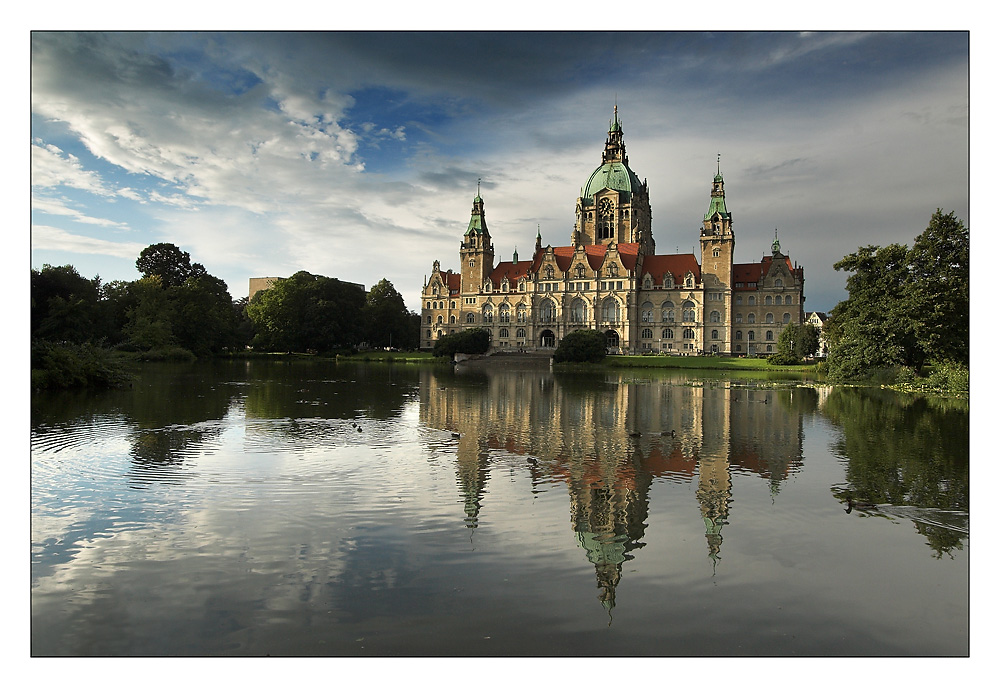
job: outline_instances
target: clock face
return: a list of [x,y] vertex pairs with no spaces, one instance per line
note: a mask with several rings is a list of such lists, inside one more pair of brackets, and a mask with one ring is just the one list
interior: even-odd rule
[[610,215],[612,208],[612,203],[610,199],[605,198],[600,201],[599,207],[601,215]]

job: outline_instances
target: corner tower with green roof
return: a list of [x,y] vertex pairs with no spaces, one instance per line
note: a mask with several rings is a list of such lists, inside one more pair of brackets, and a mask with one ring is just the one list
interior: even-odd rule
[[622,130],[616,107],[610,124],[601,163],[590,176],[582,189],[576,204],[576,219],[572,239],[574,246],[598,244],[625,243],[639,243],[643,253],[652,254],[655,250],[651,227],[651,213],[647,183],[639,179],[629,166]]
[[710,324],[719,333],[721,342],[729,342],[732,307],[732,291],[733,259],[735,247],[735,238],[732,226],[732,215],[727,211],[720,156],[717,160],[717,173],[713,180],[709,207],[703,218],[703,225],[700,234],[702,277],[705,293],[705,311],[714,310],[720,313],[720,322]]
[[481,288],[486,277],[492,273],[494,266],[494,250],[485,217],[484,203],[477,189],[477,195],[474,200],[469,224],[462,241],[460,251],[462,283],[464,289],[472,289],[477,290]]

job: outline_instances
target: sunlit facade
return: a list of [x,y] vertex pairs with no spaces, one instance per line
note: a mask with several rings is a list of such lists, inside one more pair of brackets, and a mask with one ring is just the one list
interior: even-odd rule
[[782,253],[776,234],[770,253],[758,263],[734,264],[735,237],[731,213],[727,210],[721,170],[713,179],[708,211],[701,217],[700,253],[655,254],[648,184],[631,170],[616,106],[600,163],[585,183],[575,205],[575,221],[569,246],[543,245],[539,230],[531,259],[520,260],[516,250],[511,261],[496,261],[482,196],[477,193],[459,252],[460,270],[442,270],[438,260],[423,285],[421,303],[421,348],[430,349],[443,335],[482,326],[491,332],[493,350],[543,351],[554,348],[565,335],[577,329],[595,329],[605,333],[609,353],[664,353],[671,354],[766,355],[774,352],[782,327],[803,322],[803,270]]

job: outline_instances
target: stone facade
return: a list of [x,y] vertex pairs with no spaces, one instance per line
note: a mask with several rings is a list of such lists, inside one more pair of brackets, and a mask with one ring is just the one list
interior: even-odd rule
[[719,170],[713,181],[708,212],[701,217],[700,258],[694,254],[656,254],[647,181],[641,181],[630,168],[616,106],[599,167],[590,176],[575,204],[576,216],[570,246],[543,246],[539,230],[531,259],[495,262],[483,198],[477,193],[459,251],[460,271],[443,271],[436,260],[422,290],[421,348],[430,349],[440,337],[466,328],[483,327],[490,329],[494,350],[544,350],[554,348],[565,335],[577,329],[596,329],[606,334],[609,353],[764,355],[772,353],[784,325],[803,323],[803,267],[795,266],[782,251],[776,236],[770,252],[758,263],[734,264],[735,237],[732,218],[725,205],[724,180]]

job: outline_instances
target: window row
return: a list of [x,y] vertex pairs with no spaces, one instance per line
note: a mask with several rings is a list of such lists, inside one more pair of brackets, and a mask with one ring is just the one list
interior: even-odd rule
[[[779,295],[773,297],[773,301],[771,295],[766,295],[763,300],[763,305],[793,305],[793,295],[786,295],[783,297]],[[752,306],[758,305],[757,298],[754,294],[747,297],[747,305]],[[743,305],[743,298],[741,294],[734,297],[734,305]]]
[[[766,313],[763,322],[766,324],[771,324],[775,323],[774,315],[771,313]],[[756,324],[756,314],[750,312],[747,316],[747,324]],[[790,313],[787,312],[782,315],[782,323],[787,325],[790,321]],[[739,313],[735,313],[734,319],[736,323],[743,323],[743,314]]]

